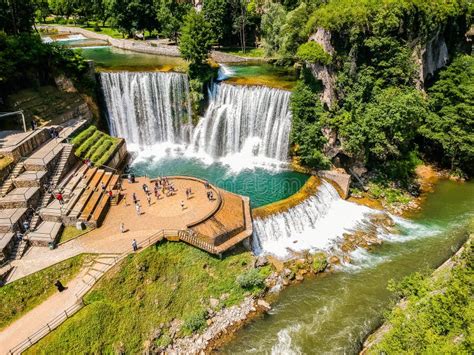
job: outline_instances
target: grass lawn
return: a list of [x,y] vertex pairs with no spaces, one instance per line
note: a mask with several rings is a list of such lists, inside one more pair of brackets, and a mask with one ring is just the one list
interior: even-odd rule
[[257,48],[247,49],[244,53],[243,51],[236,48],[224,48],[220,51],[238,56],[254,58],[264,58],[265,56],[264,49],[262,48]]
[[84,254],[69,259],[54,265],[50,267],[6,285],[0,288],[0,330],[8,325],[41,303],[57,290],[53,284],[58,278],[64,285],[77,274],[88,257]]
[[122,34],[122,33],[115,29],[110,27],[99,27],[100,29],[100,31],[95,27],[94,26],[90,27],[82,27],[81,25],[82,28],[101,34],[107,35],[113,38],[122,39],[124,38]]
[[0,155],[0,171],[7,168],[9,165],[13,163],[13,161],[10,157],[6,156]]
[[59,242],[60,243],[62,243],[75,238],[80,235],[88,232],[93,229],[88,227],[86,229],[82,230],[77,229],[75,226],[66,226],[63,230],[60,237]]
[[[141,253],[129,256],[118,267],[107,274],[85,298],[85,307],[53,332],[27,351],[29,353],[113,353],[118,351],[132,354],[141,353],[147,340],[163,346],[169,344],[168,326],[164,327],[162,334],[157,338],[153,336],[160,324],[167,324],[174,319],[179,319],[185,322],[179,334],[184,335],[206,327],[206,311],[209,307],[210,297],[219,299],[224,294],[217,308],[233,305],[241,302],[247,294],[260,292],[263,288],[263,279],[270,273],[270,268],[253,269],[253,256],[248,252],[228,256],[221,260],[183,243],[164,242]],[[251,280],[260,279],[256,283]]]

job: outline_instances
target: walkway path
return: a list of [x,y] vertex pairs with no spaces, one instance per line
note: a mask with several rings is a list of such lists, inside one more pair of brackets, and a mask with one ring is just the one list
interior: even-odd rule
[[85,269],[66,285],[67,289],[61,293],[57,292],[41,304],[33,309],[22,317],[0,332],[0,354],[5,354],[19,343],[23,341],[61,313],[72,306],[77,302],[75,295],[83,285],[82,279],[85,275]]

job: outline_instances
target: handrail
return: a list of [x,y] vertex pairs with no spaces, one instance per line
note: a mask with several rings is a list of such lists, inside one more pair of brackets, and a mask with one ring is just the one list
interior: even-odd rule
[[[76,303],[61,313],[37,331],[8,351],[8,354],[19,354],[37,342],[58,326],[81,308],[84,304],[83,297],[103,276],[107,272],[119,262],[129,255],[135,252],[132,247],[132,250],[128,250],[114,257],[112,262],[106,266],[103,270],[97,270],[100,272],[96,275],[85,273],[93,279],[89,284],[83,280],[85,285],[77,292],[75,293]],[[137,244],[137,249],[143,249],[158,242],[168,237],[176,236],[183,241],[196,246],[209,252],[215,254],[219,254],[218,250],[213,246],[205,242],[198,239],[197,233],[191,230],[184,230],[162,229]],[[89,269],[95,264],[93,262]]]
[[83,305],[82,299],[75,302],[72,306],[63,311],[54,318],[49,322],[37,331],[15,346],[8,351],[8,354],[21,354],[25,350],[36,343],[50,332],[59,326],[63,321],[67,319],[79,310]]

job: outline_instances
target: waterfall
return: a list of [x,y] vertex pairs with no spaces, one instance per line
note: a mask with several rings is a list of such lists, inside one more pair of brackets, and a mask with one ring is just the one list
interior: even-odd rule
[[192,140],[192,148],[197,152],[204,152],[215,158],[237,153],[245,153],[245,157],[265,157],[285,161],[288,155],[289,137],[291,126],[291,114],[289,108],[290,92],[266,87],[239,86],[221,83],[213,85],[210,91],[210,103],[205,115],[196,126]]
[[296,251],[307,250],[311,251],[329,249],[338,239],[343,238],[343,234],[349,232],[366,221],[371,213],[376,212],[368,207],[358,205],[341,199],[333,186],[324,181],[316,194],[310,197],[300,204],[284,212],[273,215],[267,218],[254,220],[254,235],[252,239],[252,248],[255,254],[268,253],[281,257],[287,257],[290,250]]
[[104,72],[99,74],[107,110],[110,129],[113,135],[125,138],[128,144],[144,147],[149,147],[157,143],[167,142],[172,143],[184,143],[189,141],[192,132],[190,99],[189,98],[189,85],[186,75],[175,73],[145,72]]

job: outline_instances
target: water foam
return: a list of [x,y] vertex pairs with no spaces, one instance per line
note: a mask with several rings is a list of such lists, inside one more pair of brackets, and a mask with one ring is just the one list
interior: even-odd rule
[[276,214],[264,219],[254,219],[254,228],[253,249],[255,254],[272,254],[280,258],[286,258],[291,255],[291,251],[300,251],[307,250],[311,251],[322,250],[328,250],[334,246],[338,240],[342,239],[344,233],[348,233],[354,230],[364,222],[368,220],[371,214],[377,212],[369,208],[342,200],[333,186],[324,181],[316,194],[310,197],[300,204],[284,212]]
[[293,344],[291,334],[297,332],[301,329],[301,324],[295,324],[290,326],[279,331],[277,335],[278,338],[277,343],[272,346],[271,355],[293,355],[302,354],[301,349]]

